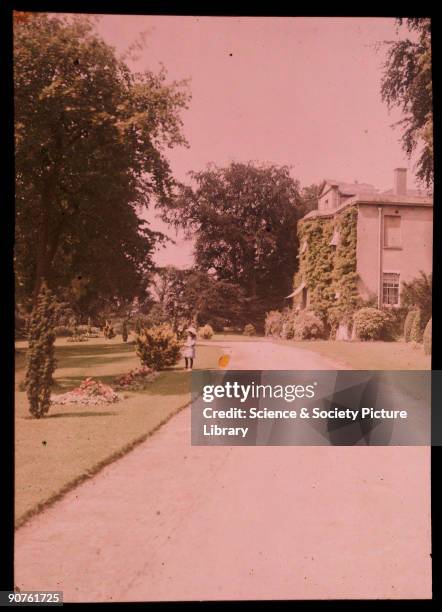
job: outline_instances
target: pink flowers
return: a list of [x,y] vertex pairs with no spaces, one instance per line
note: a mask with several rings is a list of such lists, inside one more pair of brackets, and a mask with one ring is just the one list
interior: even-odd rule
[[63,404],[77,403],[79,404],[94,405],[105,403],[113,403],[119,401],[120,397],[110,386],[106,385],[100,381],[87,377],[80,385],[80,386],[66,393],[58,395],[51,395],[51,403],[65,405]]
[[119,389],[132,390],[141,390],[149,383],[156,379],[159,374],[147,366],[141,366],[143,367],[136,368],[125,374],[115,379],[114,386]]

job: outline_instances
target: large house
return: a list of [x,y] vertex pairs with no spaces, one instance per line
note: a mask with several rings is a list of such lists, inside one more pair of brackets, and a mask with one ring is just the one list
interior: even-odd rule
[[[405,168],[396,168],[394,172],[394,189],[381,192],[371,185],[363,183],[345,183],[329,179],[325,180],[318,200],[318,208],[305,215],[300,222],[300,262],[305,250],[309,248],[307,241],[302,241],[302,226],[310,220],[317,219],[331,220],[332,227],[340,227],[333,221],[342,217],[341,213],[350,207],[356,210],[356,256],[357,290],[361,298],[376,300],[378,307],[386,306],[395,307],[401,304],[401,283],[416,278],[422,272],[432,273],[433,199],[423,192],[407,189],[407,172]],[[298,296],[296,301],[301,308],[309,307],[309,292],[314,290],[307,278],[302,278],[302,273],[297,286],[290,297]],[[335,246],[339,244],[340,236],[336,229],[328,243]]]

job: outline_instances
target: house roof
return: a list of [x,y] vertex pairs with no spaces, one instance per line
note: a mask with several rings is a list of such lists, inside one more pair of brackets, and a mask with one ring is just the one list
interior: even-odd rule
[[412,206],[433,207],[433,199],[429,196],[422,196],[410,195],[409,191],[407,196],[398,196],[387,192],[381,193],[375,192],[373,193],[361,193],[352,197],[348,198],[345,202],[335,209],[320,210],[315,209],[306,214],[301,220],[319,217],[332,217],[337,213],[350,206],[358,204],[361,205],[384,205],[407,206]]
[[325,183],[321,193],[324,191],[327,186],[334,186],[338,187],[338,191],[343,195],[347,195],[351,196],[360,193],[371,193],[377,191],[373,185],[365,183],[350,183],[334,180],[336,179],[325,179]]
[[308,219],[318,217],[332,217],[338,212],[349,206],[357,204],[387,205],[406,206],[423,206],[428,207],[433,206],[433,197],[420,190],[407,190],[407,195],[397,196],[392,189],[381,192],[372,185],[365,183],[347,183],[326,178],[320,196],[329,189],[336,186],[341,194],[349,196],[340,206],[335,209],[320,210],[315,209],[306,214],[302,219]]

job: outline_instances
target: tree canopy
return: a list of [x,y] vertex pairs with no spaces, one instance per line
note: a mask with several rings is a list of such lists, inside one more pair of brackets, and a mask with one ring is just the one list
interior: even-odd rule
[[98,36],[90,19],[86,17],[33,14],[31,18],[15,20],[14,31],[15,131],[16,145],[16,232],[15,265],[17,284],[17,301],[32,303],[44,278],[53,289],[64,288],[74,301],[79,299],[86,310],[99,303],[116,299],[130,299],[144,291],[143,280],[152,266],[152,255],[156,242],[164,237],[152,230],[139,214],[143,207],[158,203],[164,206],[171,195],[174,181],[165,152],[170,148],[187,144],[183,134],[180,113],[187,106],[189,95],[184,82],[168,83],[165,70],[135,74],[115,55],[115,51]]
[[249,163],[232,163],[224,169],[211,164],[203,171],[190,173],[192,185],[182,185],[173,207],[164,213],[167,219],[183,227],[188,235],[195,238],[195,260],[197,269],[212,274],[219,280],[241,287],[249,301],[249,319],[263,321],[266,311],[284,305],[284,297],[292,290],[292,278],[296,267],[297,244],[296,223],[301,213],[301,198],[298,181],[293,180],[287,166]]
[[402,146],[409,157],[418,150],[417,171],[417,178],[428,187],[432,186],[434,178],[433,163],[433,134],[432,89],[431,40],[431,22],[429,18],[410,18],[406,19],[398,18],[398,25],[407,27],[412,37],[393,42],[387,42],[389,48],[387,54],[381,86],[382,99],[386,102],[389,108],[397,107],[403,112],[404,116],[398,123],[402,128]]

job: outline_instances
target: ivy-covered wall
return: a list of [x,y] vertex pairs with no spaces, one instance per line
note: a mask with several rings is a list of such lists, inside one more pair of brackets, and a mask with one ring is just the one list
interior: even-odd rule
[[[316,312],[327,324],[333,332],[340,322],[349,323],[354,312],[359,304],[356,250],[357,232],[357,208],[353,206],[343,210],[332,218],[318,217],[299,222],[298,231],[300,248],[298,272],[295,276],[295,283],[299,284],[301,280],[305,282],[308,289],[308,308]],[[332,240],[335,235],[338,240]],[[336,241],[336,245],[330,244]]]

